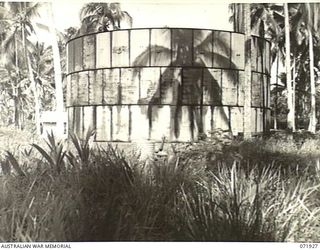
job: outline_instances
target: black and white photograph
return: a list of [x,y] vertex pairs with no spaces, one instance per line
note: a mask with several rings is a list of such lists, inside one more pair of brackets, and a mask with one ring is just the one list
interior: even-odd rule
[[123,2],[60,0],[48,2],[36,2],[0,1],[0,248],[44,248],[75,249],[72,243],[142,242],[279,243],[297,243],[294,248],[317,248],[320,240],[320,96],[320,2],[241,3],[186,0],[128,0]]

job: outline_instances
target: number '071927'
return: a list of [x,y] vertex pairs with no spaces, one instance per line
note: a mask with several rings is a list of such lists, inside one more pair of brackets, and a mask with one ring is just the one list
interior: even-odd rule
[[305,249],[313,249],[318,248],[318,244],[316,243],[301,243],[300,246],[300,248]]

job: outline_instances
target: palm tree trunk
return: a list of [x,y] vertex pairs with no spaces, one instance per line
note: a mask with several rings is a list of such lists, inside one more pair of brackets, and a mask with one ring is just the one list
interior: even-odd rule
[[248,3],[244,3],[243,6],[244,25],[245,33],[245,71],[244,94],[244,114],[243,118],[244,120],[244,139],[250,139],[252,130],[251,129],[251,75],[252,71],[251,66],[251,27],[250,8],[250,4]]
[[310,64],[309,62],[310,70],[310,84],[311,104],[310,116],[309,127],[309,131],[313,133],[315,133],[316,129],[316,104],[315,97],[316,93],[315,84],[314,65],[314,59],[313,42],[313,38],[311,30],[309,30],[309,50]]
[[[16,96],[16,86],[18,86],[18,80],[16,80],[15,83],[15,85],[12,85],[12,89],[14,97],[14,117],[15,126],[16,128],[20,128],[19,121],[19,114],[20,110],[18,108],[18,102]],[[18,48],[17,43],[16,34],[14,34],[14,50],[15,69],[18,79],[20,74],[19,69],[18,52]]]
[[22,27],[22,38],[23,46],[25,57],[27,64],[29,79],[31,83],[31,87],[34,94],[35,106],[35,120],[36,132],[39,136],[41,134],[40,123],[40,106],[39,97],[36,84],[33,73],[32,65],[31,64],[31,60],[29,54],[27,50],[26,38],[25,33],[25,27]]
[[274,108],[274,128],[276,131],[278,126],[277,124],[278,108],[278,85],[279,79],[278,81],[279,77],[278,78],[279,70],[279,60],[280,56],[278,51],[276,62],[276,85],[275,89],[276,88]]
[[296,95],[296,84],[295,80],[296,70],[296,59],[294,55],[293,61],[292,78],[292,110],[294,111],[292,111],[294,115],[293,119],[294,119],[295,128],[296,130],[296,125],[297,125],[295,121],[295,117],[296,109],[295,111],[296,101],[295,103],[296,97],[295,99]]
[[285,36],[286,56],[286,73],[287,93],[287,103],[288,107],[287,124],[288,129],[292,131],[295,131],[294,115],[293,104],[293,95],[291,77],[291,72],[290,43],[290,32],[289,19],[288,4],[284,3],[285,24]]
[[34,95],[35,105],[35,118],[36,132],[39,136],[41,134],[40,123],[40,106],[39,97],[35,80],[33,74],[32,66],[31,65],[31,61],[29,56],[27,56],[27,62],[29,77],[29,79],[31,83],[31,87],[33,91]]
[[57,131],[56,129],[57,134],[63,135],[64,131],[63,111],[64,111],[63,104],[63,93],[62,76],[61,72],[60,55],[57,39],[56,32],[53,19],[52,3],[50,1],[49,3],[48,14],[50,21],[49,30],[50,28],[51,39],[52,51],[53,55],[54,71],[55,89],[56,95],[56,110],[58,114],[57,127]]

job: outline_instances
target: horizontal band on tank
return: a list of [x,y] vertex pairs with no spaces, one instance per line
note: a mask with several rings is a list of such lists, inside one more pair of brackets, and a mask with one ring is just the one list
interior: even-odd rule
[[[131,142],[143,140],[151,140],[160,141],[165,136],[169,142],[181,141],[179,142],[198,141],[202,135],[208,135],[218,129],[226,131],[230,131],[233,135],[237,135],[243,132],[243,117],[244,111],[243,107],[221,107],[199,106],[192,109],[183,105],[180,110],[175,107],[162,106],[158,107],[154,106],[150,107],[135,105],[137,106],[99,106],[75,107],[67,109],[69,121],[68,127],[69,133],[77,134],[80,139],[84,138],[88,130],[92,129],[96,131],[94,140],[104,142]],[[251,108],[252,133],[266,132],[271,121],[271,111],[267,109],[257,108]]]
[[[85,71],[67,76],[67,106],[108,104],[112,105],[123,104],[145,104],[162,105],[166,104],[181,105],[224,105],[243,106],[244,100],[244,71],[224,69],[190,68],[164,68],[154,67],[152,68],[142,68],[136,69],[126,68],[108,69],[93,71]],[[266,74],[252,72],[252,106],[262,107],[266,107],[270,106],[269,85],[270,79]]]
[[[170,29],[168,30],[175,29],[194,30],[201,30],[212,31],[225,32],[239,34],[245,35],[243,34],[245,33],[241,32],[232,31],[224,30],[211,29],[199,28],[188,28],[170,27],[152,27],[148,28],[131,28],[115,30],[107,31],[101,31],[84,34],[70,39],[65,43],[67,44],[72,41],[76,39],[91,35],[94,35],[102,33],[111,33],[119,31],[124,31],[141,30],[145,30],[162,29]],[[254,35],[251,36],[256,38],[264,40],[270,43],[271,45],[271,43],[268,39]]]
[[[153,106],[157,107],[166,106],[178,107],[176,106],[187,107],[197,107],[201,106],[206,107],[216,107],[239,108],[243,108],[243,106],[235,105],[211,105],[203,104],[195,105],[197,104],[192,105],[188,104],[179,105],[165,104],[93,104],[91,105],[78,105],[68,106],[65,108],[84,107],[110,107],[133,106]],[[272,109],[271,107],[257,106],[251,106],[251,108],[255,108],[269,110],[271,111]]]
[[[130,66],[126,67],[105,67],[90,69],[81,70],[68,73],[66,76],[72,75],[77,73],[102,70],[122,69],[135,69],[154,68],[172,68],[191,69],[209,69],[228,70],[239,71],[244,72],[244,69],[225,68],[221,67],[208,67],[190,66]],[[265,75],[269,77],[271,77],[271,75],[272,74],[263,72],[252,70],[252,73],[257,73]]]
[[[83,70],[102,68],[133,67],[151,67],[155,66],[166,67],[169,65],[180,67],[198,67],[238,69],[244,69],[244,50],[245,46],[244,36],[237,33],[213,30],[171,29],[141,29],[139,30],[119,30],[111,32],[100,32],[95,35],[87,35],[71,41],[67,47],[67,73],[76,72]],[[270,72],[270,44],[254,36],[252,42],[252,70],[269,74]]]

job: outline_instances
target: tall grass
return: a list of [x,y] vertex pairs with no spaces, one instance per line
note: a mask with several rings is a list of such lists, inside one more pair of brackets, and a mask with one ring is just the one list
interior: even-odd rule
[[318,186],[301,180],[290,180],[291,184],[286,184],[285,180],[281,180],[281,176],[279,171],[275,171],[268,167],[262,170],[253,167],[247,174],[238,164],[234,163],[231,168],[225,165],[221,165],[217,174],[211,174],[210,181],[201,182],[190,192],[186,192],[182,189],[182,198],[177,205],[178,213],[180,216],[182,239],[212,241],[285,241],[294,238],[297,233],[315,223],[317,219],[309,217],[304,223],[304,225],[298,224],[298,218],[305,218],[309,215],[306,206],[310,206],[310,200],[313,193],[318,191]]
[[[169,160],[156,158],[147,162],[142,161],[133,156],[128,157],[126,153],[111,146],[92,148],[90,141],[94,132],[89,131],[83,142],[75,136],[71,137],[70,145],[55,139],[51,133],[44,144],[33,144],[34,150],[25,151],[25,157],[21,158],[17,152],[3,154],[2,164],[3,172],[0,188],[0,241],[65,241],[162,240],[173,241],[177,240],[200,241],[316,241],[319,237],[318,223],[319,219],[319,165],[310,163],[299,166],[295,160],[283,165],[275,155],[285,154],[271,149],[262,140],[253,142],[239,142],[226,138],[221,140],[217,138],[194,145],[187,145],[186,149],[176,150]],[[300,149],[291,150],[292,155]]]

